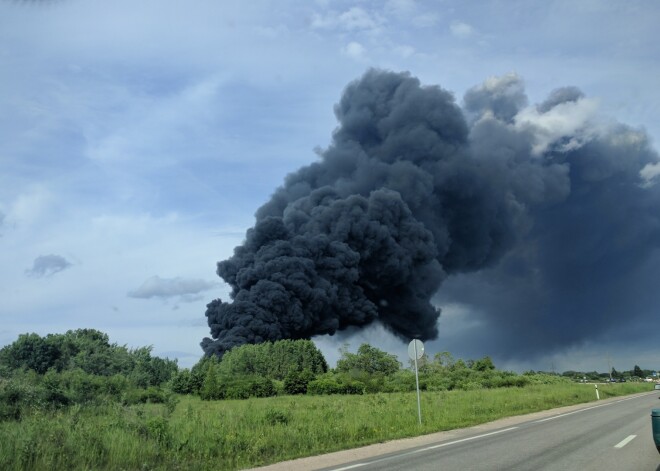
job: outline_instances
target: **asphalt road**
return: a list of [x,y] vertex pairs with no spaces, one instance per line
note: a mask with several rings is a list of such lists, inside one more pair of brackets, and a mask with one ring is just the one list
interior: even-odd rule
[[404,470],[408,471],[495,470],[573,470],[660,471],[660,456],[652,440],[650,412],[654,408],[660,408],[658,391],[616,400],[592,404],[580,409],[525,421],[482,432],[473,430],[469,433],[415,448],[367,458],[322,469],[337,471],[373,471]]

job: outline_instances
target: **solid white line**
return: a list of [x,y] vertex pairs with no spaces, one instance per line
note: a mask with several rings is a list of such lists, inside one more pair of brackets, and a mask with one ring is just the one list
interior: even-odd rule
[[552,420],[563,417],[582,412],[602,407],[609,405],[610,404],[600,404],[602,405],[598,405],[578,410],[558,415],[535,421],[534,423],[540,423]]
[[519,427],[512,427],[500,430],[480,435],[466,438],[436,445],[430,446],[418,451],[424,451],[443,447],[448,446],[455,444],[473,440],[501,433],[506,432],[517,429]]
[[540,423],[552,420],[574,414],[602,407],[608,406],[635,399],[641,396],[646,396],[646,393],[642,393],[642,394],[624,398],[619,400],[603,404],[593,406],[562,414],[535,421],[533,423]]
[[619,449],[624,447],[625,446],[637,436],[635,435],[630,435],[613,447]]
[[510,428],[499,430],[492,432],[453,441],[430,446],[404,453],[398,454],[384,458],[363,462],[339,468],[333,468],[333,471],[344,471],[361,467],[405,456],[423,452],[464,442],[486,437],[506,432],[517,429],[519,427],[510,427]]

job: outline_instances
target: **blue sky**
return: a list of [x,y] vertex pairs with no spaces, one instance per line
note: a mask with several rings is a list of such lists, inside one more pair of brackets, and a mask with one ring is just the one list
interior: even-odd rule
[[[108,333],[112,341],[134,347],[153,344],[155,354],[178,358],[181,366],[191,366],[202,354],[199,343],[208,333],[204,306],[214,298],[226,298],[230,290],[215,273],[215,262],[228,258],[254,222],[254,213],[290,173],[318,158],[314,150],[327,146],[337,122],[332,111],[346,85],[371,67],[409,72],[424,84],[438,85],[454,94],[459,105],[465,91],[492,77],[514,73],[522,79],[530,103],[539,103],[558,86],[578,86],[598,108],[598,114],[645,130],[657,150],[660,139],[660,46],[656,38],[660,7],[652,2],[550,1],[277,1],[117,1],[63,0],[47,2],[0,1],[0,345],[8,344],[24,331],[45,334],[89,326]],[[660,367],[656,349],[629,341],[604,345],[589,340],[528,363],[522,357],[502,365],[519,369],[607,369],[608,359],[619,369]],[[448,349],[458,357],[491,354],[470,343],[469,326],[475,322],[468,305],[445,304],[439,323],[440,338],[427,346],[431,353]],[[406,345],[375,325],[357,333],[315,339],[331,362],[344,340],[356,348],[363,340],[405,357]]]

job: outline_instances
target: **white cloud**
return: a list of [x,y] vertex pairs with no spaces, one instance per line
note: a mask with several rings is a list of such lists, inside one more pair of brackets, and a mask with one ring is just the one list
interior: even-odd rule
[[26,274],[29,276],[38,277],[47,277],[64,270],[73,265],[63,257],[58,255],[51,254],[49,255],[45,255],[39,256],[34,260],[33,265],[30,269],[26,270]]
[[387,0],[385,7],[386,10],[395,14],[409,14],[413,12],[417,9],[417,5],[415,0]]
[[41,220],[46,214],[55,201],[55,195],[44,185],[39,183],[31,185],[16,196],[9,206],[9,210],[6,219],[14,225],[25,226],[30,226]]
[[465,39],[473,35],[475,31],[473,27],[466,23],[459,21],[453,21],[450,25],[450,31],[452,35],[461,39]]
[[647,164],[640,172],[640,177],[642,178],[644,187],[650,187],[655,185],[657,177],[660,176],[660,161],[652,164]]
[[441,18],[439,14],[430,12],[415,16],[412,20],[413,25],[418,28],[430,28],[435,26],[439,23]]
[[394,48],[394,51],[399,55],[404,58],[408,58],[414,55],[416,51],[414,47],[406,45],[402,45]]
[[207,123],[214,113],[215,100],[222,80],[214,76],[196,82],[166,96],[145,97],[127,93],[120,95],[115,105],[123,108],[120,121],[108,123],[108,129],[95,129],[86,126],[87,148],[87,156],[100,163],[133,162],[142,165],[146,163],[156,163],[160,166],[171,164],[173,159],[187,158],[185,154],[170,152],[163,154],[164,142],[169,148],[177,149],[182,143],[184,135],[192,138],[201,130],[205,130]]
[[360,30],[370,30],[378,28],[382,22],[382,19],[371,14],[359,7],[353,7],[340,15],[339,16],[339,20],[343,28],[351,31]]
[[596,118],[599,103],[598,99],[582,98],[576,101],[558,104],[546,112],[541,112],[535,107],[529,107],[522,110],[515,117],[515,126],[519,129],[529,130],[533,133],[535,141],[533,151],[535,155],[539,155],[546,151],[552,144],[567,136],[572,136],[569,142],[562,143],[561,149],[566,151],[578,148],[593,137],[599,127]]
[[358,60],[363,59],[367,50],[359,43],[354,41],[349,43],[343,48],[342,47],[342,52],[347,56],[353,59]]
[[312,15],[311,27],[315,29],[331,30],[335,29],[354,32],[362,31],[371,32],[378,32],[386,20],[381,16],[377,14],[371,13],[360,7],[353,7],[341,13],[333,11],[328,12],[324,15],[316,13]]

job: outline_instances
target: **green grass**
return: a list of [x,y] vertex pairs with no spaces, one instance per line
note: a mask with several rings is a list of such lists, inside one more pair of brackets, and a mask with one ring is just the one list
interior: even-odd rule
[[[55,413],[34,412],[19,422],[0,422],[0,470],[42,469],[183,470],[234,470],[400,438],[469,426],[504,417],[596,400],[594,385],[562,383],[550,385],[535,385],[527,387],[422,393],[422,425],[418,425],[416,393],[379,394],[359,396],[288,396],[240,401],[202,401],[195,397],[183,396],[173,413],[165,405],[129,406],[111,405],[85,408],[77,406]],[[647,384],[627,383],[600,385],[601,398],[630,394],[650,390]]]

